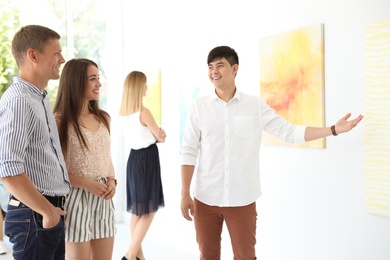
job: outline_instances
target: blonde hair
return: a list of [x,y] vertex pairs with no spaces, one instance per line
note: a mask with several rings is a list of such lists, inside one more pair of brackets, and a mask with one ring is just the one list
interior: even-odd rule
[[140,111],[143,106],[144,86],[147,80],[146,76],[143,72],[137,71],[131,71],[125,79],[123,87],[122,100],[120,109],[119,114],[121,116],[125,116]]

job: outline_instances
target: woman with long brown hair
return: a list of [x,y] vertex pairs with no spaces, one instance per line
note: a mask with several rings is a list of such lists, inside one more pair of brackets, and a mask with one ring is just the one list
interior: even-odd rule
[[112,199],[115,194],[116,186],[116,181],[110,153],[110,117],[108,113],[98,107],[100,84],[99,71],[96,63],[87,59],[72,59],[66,63],[61,74],[57,98],[54,108],[54,113],[57,123],[63,153],[72,186],[72,190],[65,203],[65,209],[67,213],[65,217],[66,260],[78,259],[111,260],[114,246],[115,226],[114,207]]

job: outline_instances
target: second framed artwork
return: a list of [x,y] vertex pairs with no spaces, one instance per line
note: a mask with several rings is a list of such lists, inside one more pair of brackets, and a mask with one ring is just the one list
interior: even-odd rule
[[161,70],[159,69],[151,69],[146,71],[148,91],[148,93],[144,98],[144,105],[149,108],[158,125],[162,125],[161,110]]

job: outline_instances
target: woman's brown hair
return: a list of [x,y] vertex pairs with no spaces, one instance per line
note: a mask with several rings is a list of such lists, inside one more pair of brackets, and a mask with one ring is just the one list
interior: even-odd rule
[[[82,112],[84,101],[85,88],[88,78],[87,72],[89,66],[94,66],[98,68],[97,64],[89,59],[80,58],[70,60],[66,63],[62,71],[60,79],[56,102],[53,111],[57,121],[59,135],[63,154],[66,156],[68,144],[68,131],[69,127],[73,127],[82,146],[88,149],[88,146],[79,124],[78,119]],[[97,100],[88,100],[88,109],[107,127],[108,131],[110,131],[108,120],[109,116],[107,112],[99,108]]]

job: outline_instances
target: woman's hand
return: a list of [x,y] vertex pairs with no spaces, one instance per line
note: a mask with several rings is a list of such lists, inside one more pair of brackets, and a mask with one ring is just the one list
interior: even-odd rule
[[103,197],[106,193],[108,189],[109,188],[107,184],[100,182],[92,180],[89,180],[89,182],[87,186],[86,185],[86,190],[94,195],[99,197]]
[[112,199],[116,192],[116,180],[112,178],[108,178],[107,183],[107,189],[101,197],[104,199],[109,200],[107,199]]

